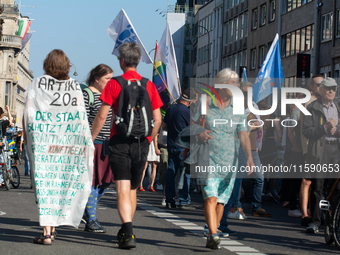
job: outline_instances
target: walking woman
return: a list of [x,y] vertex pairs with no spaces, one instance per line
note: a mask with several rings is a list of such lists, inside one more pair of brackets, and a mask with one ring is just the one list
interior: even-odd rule
[[[212,131],[210,133],[204,132],[198,137],[204,142],[209,139],[209,166],[218,169],[224,167],[230,168],[238,166],[238,154],[240,143],[244,150],[247,158],[247,164],[250,168],[254,165],[251,152],[250,142],[247,130],[247,126],[246,115],[233,115],[233,100],[231,91],[225,88],[217,89],[222,105],[218,99],[215,104],[212,99],[209,101],[206,124],[205,128]],[[217,229],[223,214],[224,209],[224,205],[228,203],[234,184],[236,176],[236,171],[216,171],[210,174],[206,181],[206,185],[202,185],[202,192],[204,200],[204,212],[209,231],[206,244],[206,248],[219,249],[220,238],[217,233]],[[215,79],[215,84],[225,84],[239,86],[239,78],[237,74],[230,69],[223,69],[217,75]],[[223,119],[230,120],[237,124],[214,125],[214,119]]]
[[[112,110],[111,108],[105,123],[102,129],[94,142],[95,149],[94,158],[93,180],[90,195],[86,206],[83,219],[86,223],[84,231],[103,233],[107,230],[101,225],[97,219],[96,214],[97,203],[104,194],[106,189],[113,181],[113,175],[110,167],[107,149],[107,146],[104,146],[105,141],[108,141],[110,137],[110,127],[112,116]],[[90,127],[92,127],[93,122],[98,111],[101,105],[101,101],[99,99],[104,88],[113,75],[113,70],[108,66],[104,64],[100,64],[90,71],[87,81],[86,81],[89,87],[83,91],[84,100],[89,123]]]
[[68,76],[70,68],[70,62],[63,50],[55,49],[49,53],[44,61],[43,68],[46,74],[35,79],[27,88],[24,115],[24,139],[27,143],[27,152],[29,157],[33,180],[32,184],[35,191],[39,214],[39,223],[43,228],[43,234],[32,241],[36,244],[51,245],[56,237],[55,226],[66,225],[77,227],[80,223],[87,200],[91,190],[93,170],[93,160],[94,148],[87,119],[82,92],[79,83]]

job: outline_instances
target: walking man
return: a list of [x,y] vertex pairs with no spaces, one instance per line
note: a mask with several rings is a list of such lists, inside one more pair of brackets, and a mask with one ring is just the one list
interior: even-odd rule
[[[316,168],[321,165],[330,166],[338,164],[340,154],[339,149],[340,125],[339,127],[340,109],[338,101],[334,100],[337,88],[337,85],[335,80],[331,78],[326,78],[321,82],[319,90],[322,97],[311,103],[307,109],[313,115],[307,116],[306,114],[303,124],[303,135],[309,140],[306,160],[307,164]],[[306,231],[308,233],[317,233],[321,222],[321,212],[319,208],[319,203],[321,199],[324,182],[325,178],[330,177],[328,173],[319,172],[312,176],[310,200],[311,206],[311,223],[308,224]]]
[[[146,87],[151,103],[154,125],[150,136],[138,139],[128,137],[124,137],[118,134],[116,124],[118,120],[112,124],[109,147],[109,156],[116,186],[117,196],[117,207],[122,224],[122,226],[117,235],[119,247],[127,249],[136,247],[135,237],[133,233],[132,224],[133,217],[137,206],[137,188],[140,184],[149,149],[149,145],[158,132],[161,124],[161,116],[160,109],[162,102],[155,86],[151,81],[148,81]],[[119,97],[123,88],[118,81],[121,77],[127,81],[131,81],[135,80],[140,81],[145,80],[137,73],[136,68],[140,60],[142,53],[139,45],[133,42],[123,44],[118,48],[119,54],[118,59],[124,74],[116,79],[111,79],[104,89],[100,98],[102,105],[97,114],[92,129],[92,139],[95,140],[105,122],[108,113],[112,106],[115,113],[117,113]]]

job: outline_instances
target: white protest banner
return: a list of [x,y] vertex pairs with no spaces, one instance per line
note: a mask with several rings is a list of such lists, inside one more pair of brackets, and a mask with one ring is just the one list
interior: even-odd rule
[[39,221],[41,226],[49,226],[70,225],[77,228],[81,220],[91,190],[93,174],[93,166],[94,146],[92,140],[80,85],[73,79],[59,81],[48,75],[44,75],[34,80],[27,89],[24,116],[27,141],[27,149],[35,187],[39,213]]

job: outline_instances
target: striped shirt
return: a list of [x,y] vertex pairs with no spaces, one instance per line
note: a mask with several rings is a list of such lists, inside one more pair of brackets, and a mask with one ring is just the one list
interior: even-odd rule
[[[102,94],[93,92],[94,98],[94,102],[92,107],[89,107],[89,97],[87,92],[83,91],[83,96],[87,114],[88,119],[90,127],[92,130],[92,126],[97,113],[98,112],[100,108],[102,103],[99,99],[101,95]],[[106,138],[110,138],[111,121],[112,117],[112,108],[111,108],[107,116],[106,122],[105,123],[102,129],[98,135],[96,139],[96,140],[103,141],[105,137]]]

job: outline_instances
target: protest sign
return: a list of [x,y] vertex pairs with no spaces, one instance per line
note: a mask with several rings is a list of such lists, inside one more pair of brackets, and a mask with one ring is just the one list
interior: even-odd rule
[[93,174],[93,166],[94,146],[92,140],[81,89],[79,84],[73,79],[59,81],[48,75],[44,75],[34,80],[27,89],[24,117],[27,141],[27,148],[37,199],[39,214],[39,221],[41,226],[49,226],[70,225],[77,228],[80,222],[91,190]]

